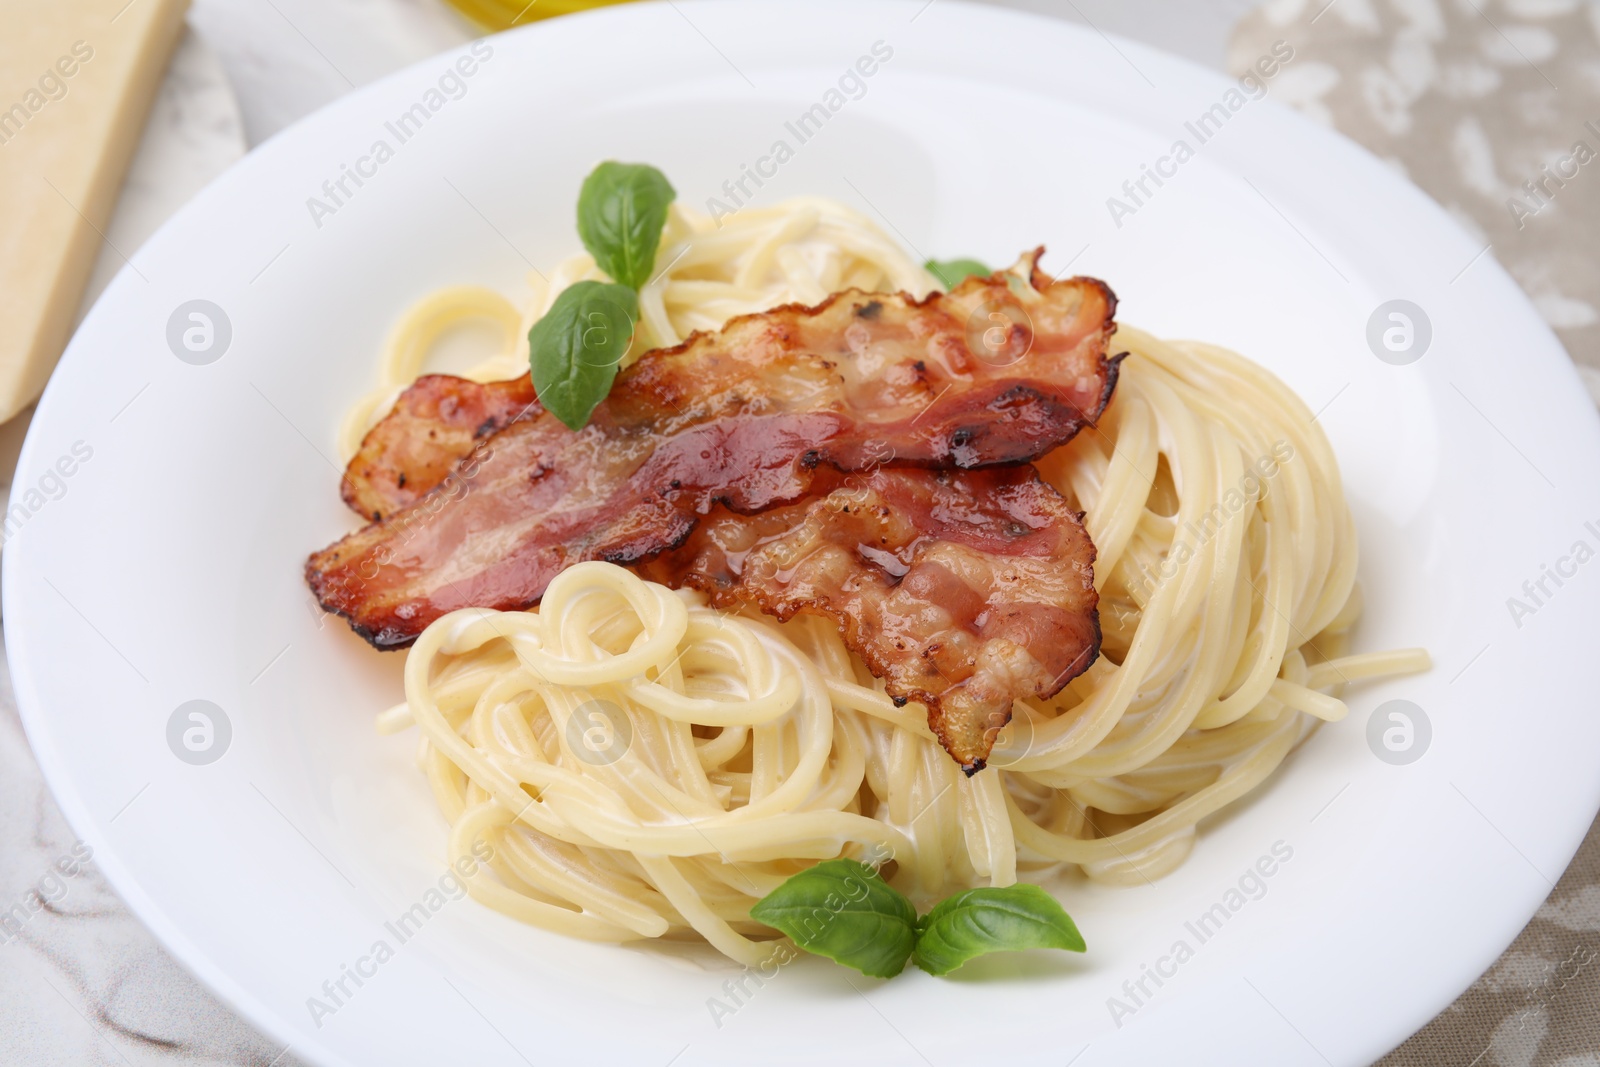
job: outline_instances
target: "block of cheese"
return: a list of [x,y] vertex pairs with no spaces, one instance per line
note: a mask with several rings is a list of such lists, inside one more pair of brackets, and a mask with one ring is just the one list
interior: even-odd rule
[[0,167],[0,327],[0,422],[9,418],[36,399],[66,343],[77,306],[164,69],[182,29],[186,0],[0,0]]

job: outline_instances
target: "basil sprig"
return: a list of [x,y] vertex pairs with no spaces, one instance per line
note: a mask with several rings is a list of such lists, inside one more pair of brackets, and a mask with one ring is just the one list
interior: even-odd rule
[[922,969],[938,977],[949,973],[972,958],[992,951],[1051,948],[1082,952],[1087,946],[1071,919],[1052,896],[1036,885],[1016,884],[1004,888],[986,887],[960,892],[942,901],[919,920],[913,960]]
[[626,286],[587,280],[578,282],[561,292],[548,312],[535,323],[529,333],[531,374],[537,395],[543,406],[572,430],[581,429],[602,399],[607,395],[630,344],[638,314],[638,293]]
[[650,279],[674,190],[661,171],[645,164],[601,163],[584,181],[578,201],[577,224],[580,237],[598,265],[614,282],[580,281],[560,293],[549,311],[529,330],[529,354],[532,379],[540,403],[572,430],[580,430],[609,391],[631,343],[638,316],[638,291]]
[[602,162],[584,181],[577,204],[577,226],[580,238],[602,271],[619,284],[638,290],[650,279],[670,203],[675,199],[675,191],[661,171],[649,165]]
[[789,936],[799,947],[876,978],[899,975],[909,958],[929,974],[944,976],[977,956],[993,952],[1047,947],[1084,952],[1085,942],[1060,904],[1040,887],[1026,884],[968,890],[947,898],[919,919],[910,900],[885,882],[875,869],[854,860],[841,859],[822,862],[791,877],[751,908],[750,917]]
[[942,261],[930,259],[925,264],[925,269],[934,275],[948,290],[953,289],[966,277],[974,275],[986,276],[992,273],[991,269],[981,262],[970,258],[957,258],[950,260]]

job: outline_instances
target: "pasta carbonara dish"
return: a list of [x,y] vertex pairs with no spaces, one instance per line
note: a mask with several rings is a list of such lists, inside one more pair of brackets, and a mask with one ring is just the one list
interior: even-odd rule
[[[406,650],[404,701],[378,716],[383,732],[416,729],[420,765],[450,831],[450,860],[487,841],[494,855],[467,883],[474,899],[529,924],[587,940],[699,939],[746,965],[767,960],[782,936],[856,967],[832,917],[871,909],[934,974],[981,950],[1068,943],[1057,905],[1015,892],[1073,870],[1102,883],[1144,884],[1183,863],[1205,818],[1255,792],[1314,729],[1345,718],[1348,685],[1428,668],[1423,650],[1352,652],[1350,635],[1361,614],[1356,537],[1332,449],[1302,400],[1262,367],[1216,345],[1161,339],[1114,320],[1115,296],[1098,280],[1051,277],[1033,251],[1009,269],[916,262],[872,221],[834,201],[806,196],[714,221],[678,203],[655,168],[605,164],[584,184],[577,228],[588,250],[531,277],[525,299],[463,286],[426,297],[397,324],[380,357],[375,388],[353,405],[341,431],[346,499],[368,524],[309,560],[306,574],[320,600],[378,648]],[[436,341],[468,320],[493,327],[504,341],[463,376],[425,374]],[[863,896],[814,907],[803,876],[857,869]],[[1054,924],[1055,935],[993,934],[994,923],[957,921],[985,907]]]

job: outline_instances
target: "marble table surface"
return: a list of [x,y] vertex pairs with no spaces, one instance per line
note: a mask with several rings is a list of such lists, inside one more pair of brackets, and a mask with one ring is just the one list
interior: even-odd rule
[[[0,1064],[247,1065],[283,1067],[298,1063],[293,1053],[256,1032],[179,967],[110,891],[58,812],[28,748],[11,695],[9,674],[0,658],[0,912],[37,890],[44,904],[14,929],[0,929]],[[171,212],[244,151],[351,89],[475,36],[473,28],[436,0],[193,0],[188,35],[173,63],[110,233],[121,247],[134,248]],[[1152,44],[1222,71],[1237,24],[1257,6],[1256,0],[998,0],[1004,6],[1067,18]],[[1600,1012],[1592,973],[1585,989],[1566,994],[1562,1013],[1541,1011],[1546,1032],[1553,1016],[1575,1041],[1480,1040],[1459,1021],[1473,992],[1385,1063],[1600,1067],[1600,1043],[1593,1026],[1561,1020]],[[1473,990],[1514,996],[1548,988],[1548,945],[1526,945],[1527,933]],[[1534,924],[1590,939],[1600,929],[1600,891],[1563,882]],[[17,427],[0,428],[0,462],[4,458]],[[1265,8],[1294,16],[1295,0],[1273,0]],[[96,272],[90,298],[110,279],[104,262]],[[1374,0],[1343,0],[1356,13],[1372,10]],[[1431,7],[1431,0],[1388,1],[1397,8]]]

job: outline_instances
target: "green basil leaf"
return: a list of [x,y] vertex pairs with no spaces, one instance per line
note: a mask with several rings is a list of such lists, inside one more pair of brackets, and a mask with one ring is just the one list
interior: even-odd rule
[[675,191],[661,171],[649,165],[603,162],[584,181],[578,202],[577,227],[581,240],[602,271],[619,284],[638,290],[650,280],[669,206],[675,198]]
[[889,886],[873,869],[852,859],[827,860],[795,875],[751,908],[751,917],[786,934],[801,948],[858,970],[871,977],[889,978],[902,972],[916,939],[916,909],[903,894]]
[[977,260],[968,258],[959,258],[945,261],[928,260],[924,267],[941,282],[947,290],[953,289],[966,277],[974,275],[986,276],[993,273],[989,267]]
[[1055,948],[1082,952],[1086,944],[1074,924],[1056,899],[1036,885],[1017,884],[1002,888],[979,888],[958,893],[941,902],[919,921],[914,960],[921,969],[935,975],[946,975],[972,958],[991,952],[1038,948]]
[[608,393],[630,344],[639,310],[636,291],[624,286],[585,280],[576,283],[560,293],[549,311],[533,325],[529,332],[531,375],[540,403],[572,430],[580,429]]

